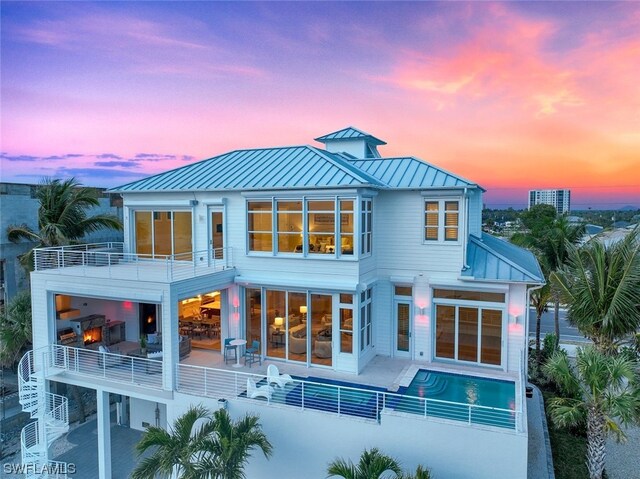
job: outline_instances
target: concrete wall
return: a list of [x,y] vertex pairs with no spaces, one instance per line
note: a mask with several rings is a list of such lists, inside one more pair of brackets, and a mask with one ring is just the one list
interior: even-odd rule
[[[257,401],[231,400],[228,409],[233,418],[237,419],[248,413],[258,415],[265,434],[274,447],[272,456],[268,461],[259,451],[254,451],[244,472],[253,479],[271,479],[275,477],[325,478],[328,463],[339,456],[356,462],[364,449],[375,447],[399,460],[404,468],[414,471],[418,463],[428,467],[436,478],[456,479],[471,478],[478,479],[525,478],[527,474],[527,436],[496,428],[470,427],[462,423],[427,420],[411,415],[383,415],[380,424],[351,418],[343,418],[313,410],[298,411],[262,405]],[[177,395],[167,411],[167,420],[171,423],[188,409],[190,397]],[[217,401],[203,400],[202,404],[212,409],[217,409]]]
[[159,427],[167,428],[167,408],[166,404],[134,398],[130,398],[129,419],[131,428],[136,430],[145,431],[145,423],[150,426],[156,426],[156,406],[158,409],[159,414],[158,423]]

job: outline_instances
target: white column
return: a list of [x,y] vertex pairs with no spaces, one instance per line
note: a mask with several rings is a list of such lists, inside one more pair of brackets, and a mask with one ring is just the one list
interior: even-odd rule
[[111,479],[112,475],[111,468],[111,451],[110,428],[110,416],[109,393],[101,390],[96,390],[97,400],[97,424],[98,446],[98,457],[99,479]]

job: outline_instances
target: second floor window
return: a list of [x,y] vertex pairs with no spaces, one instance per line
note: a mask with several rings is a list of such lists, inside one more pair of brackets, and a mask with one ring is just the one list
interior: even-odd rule
[[450,241],[457,242],[459,238],[459,201],[455,200],[426,200],[425,205],[424,236],[424,242],[435,242]]
[[361,201],[361,255],[369,255],[372,251],[372,199],[368,198]]
[[256,251],[271,252],[273,247],[272,228],[272,205],[271,201],[253,201],[248,203],[248,232],[249,250]]
[[192,244],[192,211],[159,211],[134,211],[135,235],[135,250],[137,254],[159,257],[174,255],[176,260],[191,260]]

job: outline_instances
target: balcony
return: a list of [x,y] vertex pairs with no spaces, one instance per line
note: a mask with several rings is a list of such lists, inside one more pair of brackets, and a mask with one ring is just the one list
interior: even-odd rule
[[123,243],[109,242],[34,249],[34,271],[39,272],[96,278],[171,282],[214,273],[232,268],[232,248],[212,249],[179,254],[158,256],[125,252]]

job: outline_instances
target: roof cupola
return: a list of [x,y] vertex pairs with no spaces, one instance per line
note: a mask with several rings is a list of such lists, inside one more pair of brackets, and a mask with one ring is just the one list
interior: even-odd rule
[[377,150],[377,146],[384,145],[387,143],[370,134],[350,126],[338,131],[321,136],[314,140],[325,144],[326,150],[332,153],[346,153],[357,158],[380,158],[381,156]]

